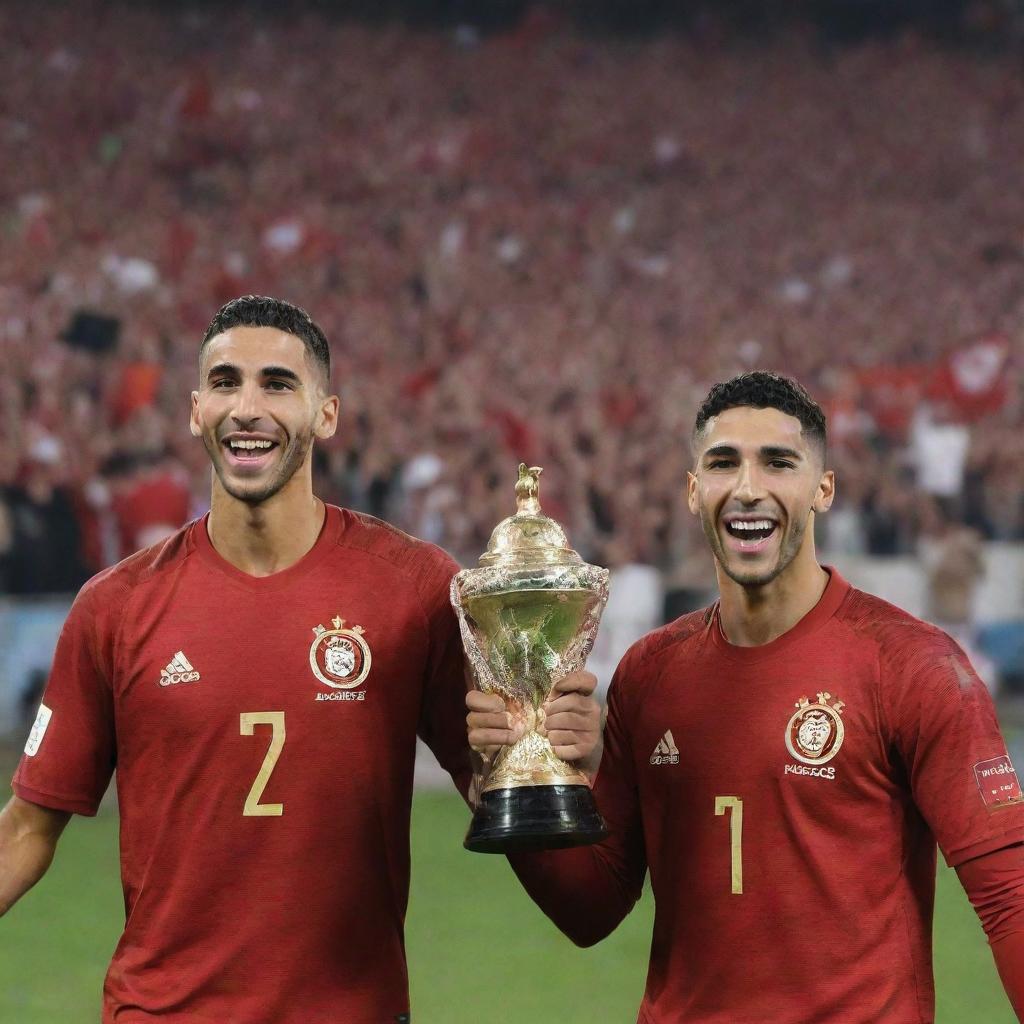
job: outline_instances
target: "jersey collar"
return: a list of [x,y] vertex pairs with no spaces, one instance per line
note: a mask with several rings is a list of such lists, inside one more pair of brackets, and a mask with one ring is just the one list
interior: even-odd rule
[[226,560],[217,552],[209,538],[208,527],[209,512],[194,522],[191,528],[191,538],[197,553],[206,564],[238,583],[252,590],[274,590],[304,577],[325,558],[336,544],[342,528],[341,509],[326,503],[324,519],[319,535],[313,546],[297,562],[285,569],[267,576],[255,577],[239,569]]
[[829,579],[818,603],[788,631],[767,644],[755,646],[740,646],[730,643],[723,632],[720,619],[720,602],[714,603],[708,627],[711,641],[721,653],[735,661],[754,662],[765,660],[772,657],[811,635],[824,625],[836,612],[851,589],[850,584],[831,566],[822,566],[829,575]]

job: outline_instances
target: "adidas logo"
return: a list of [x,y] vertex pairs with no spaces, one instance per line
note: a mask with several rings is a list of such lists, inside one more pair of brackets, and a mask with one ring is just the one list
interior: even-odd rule
[[195,670],[182,651],[178,651],[173,657],[168,665],[161,670],[160,682],[161,687],[179,683],[199,681],[201,677],[199,672]]
[[650,765],[673,764],[678,764],[680,759],[678,750],[674,742],[671,730],[667,730],[664,735],[658,742],[650,758]]

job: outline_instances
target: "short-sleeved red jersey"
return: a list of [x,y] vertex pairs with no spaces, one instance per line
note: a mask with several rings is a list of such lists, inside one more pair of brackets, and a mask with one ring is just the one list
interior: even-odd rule
[[203,519],[98,576],[82,589],[63,629],[42,710],[13,783],[18,796],[41,805],[86,814],[94,813],[116,765],[121,819],[121,856],[127,922],[104,985],[104,1021],[128,1024],[155,1019],[192,1024],[377,1024],[404,1020],[409,1008],[403,932],[409,880],[409,824],[416,736],[421,735],[461,786],[467,782],[462,649],[447,590],[457,565],[441,551],[368,517],[328,506],[320,537],[298,564],[265,578],[253,578],[230,565],[212,548]]
[[716,605],[647,635],[625,656],[612,683],[604,755],[595,793],[613,836],[597,847],[515,859],[517,870],[540,905],[581,942],[596,941],[633,904],[649,867],[656,908],[650,967],[639,1021],[646,1024],[925,1024],[934,1018],[931,940],[936,840],[951,865],[1024,839],[1024,802],[988,694],[960,650],[945,634],[875,597],[856,591],[834,571],[819,604],[790,631],[763,647],[736,647],[722,633]]

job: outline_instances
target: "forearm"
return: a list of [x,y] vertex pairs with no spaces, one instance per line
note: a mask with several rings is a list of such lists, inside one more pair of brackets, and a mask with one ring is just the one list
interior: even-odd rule
[[1024,1021],[1024,846],[1014,845],[985,855],[958,866],[957,871],[966,892],[979,917],[989,940],[998,971],[1008,997],[1019,1020]]
[[553,923],[578,946],[590,946],[600,941],[612,932],[631,910],[641,893],[644,869],[622,863],[602,844],[574,849],[508,855],[508,859],[528,894]]
[[4,915],[45,873],[52,861],[57,841],[70,816],[66,813],[42,808],[15,797],[0,812],[0,916]]
[[1008,998],[1019,1021],[1024,1021],[1024,931],[1017,931],[991,943],[991,947],[998,971]]

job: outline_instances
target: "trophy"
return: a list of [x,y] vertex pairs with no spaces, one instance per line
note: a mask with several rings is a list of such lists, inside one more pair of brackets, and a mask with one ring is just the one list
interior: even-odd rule
[[569,545],[561,526],[541,512],[539,493],[540,468],[520,464],[516,487],[517,513],[498,523],[477,568],[460,571],[451,582],[451,600],[459,619],[464,647],[476,685],[484,692],[501,694],[509,710],[526,722],[526,732],[516,743],[501,748],[485,770],[474,816],[463,846],[472,851],[498,853],[514,850],[569,847],[597,842],[608,834],[584,774],[556,756],[547,738],[537,731],[543,724],[543,705],[557,679],[582,668],[592,647],[608,592],[608,570],[585,563]]

